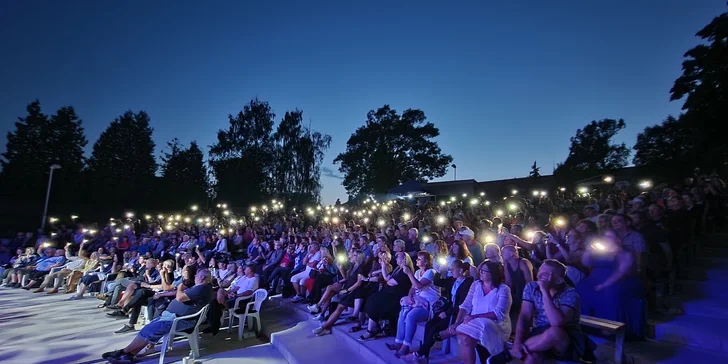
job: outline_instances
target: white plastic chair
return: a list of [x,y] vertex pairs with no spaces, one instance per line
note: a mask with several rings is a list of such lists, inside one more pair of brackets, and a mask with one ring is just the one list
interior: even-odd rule
[[[238,320],[238,341],[242,340],[244,331],[245,322],[247,318],[248,327],[252,329],[252,320],[255,319],[256,333],[261,331],[260,311],[262,304],[266,299],[268,295],[267,290],[261,288],[254,291],[253,296],[241,297],[237,298],[234,307],[228,310],[229,322],[228,332],[231,332],[236,317]],[[239,314],[234,312],[239,308],[240,301],[253,297],[253,301],[248,302],[243,313]],[[250,312],[252,307],[254,312]]]
[[[170,332],[163,337],[162,347],[160,350],[160,355],[159,364],[164,364],[165,355],[167,351],[171,351],[175,336],[183,336],[187,338],[195,359],[200,357],[199,350],[199,326],[205,321],[207,312],[210,305],[208,304],[196,313],[186,316],[176,318],[173,322]],[[181,331],[176,331],[176,328],[179,321],[191,319],[197,317],[198,317],[197,321],[191,334]]]

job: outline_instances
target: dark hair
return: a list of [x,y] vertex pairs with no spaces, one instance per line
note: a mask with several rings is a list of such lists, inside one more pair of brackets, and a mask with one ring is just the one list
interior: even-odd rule
[[566,275],[566,266],[562,263],[557,260],[553,259],[547,259],[543,261],[542,266],[548,266],[557,270],[561,273],[563,279]]
[[487,266],[489,271],[491,275],[491,281],[493,286],[496,287],[500,286],[504,281],[504,268],[502,264],[496,261],[491,260],[487,259],[481,263],[478,267],[478,275],[480,270],[483,265]]
[[454,257],[461,260],[465,260],[468,256],[472,258],[472,254],[470,253],[468,248],[464,241],[457,239],[459,240],[454,240],[453,245],[457,245],[459,249],[457,256]]
[[586,219],[583,219],[579,221],[577,225],[581,224],[585,224],[586,225],[588,229],[587,233],[594,232],[598,231],[598,227],[596,223],[590,220]]

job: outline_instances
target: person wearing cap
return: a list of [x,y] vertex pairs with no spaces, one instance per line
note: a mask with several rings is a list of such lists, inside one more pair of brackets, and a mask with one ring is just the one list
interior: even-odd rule
[[640,197],[642,196],[638,196],[631,200],[631,206],[630,211],[634,211],[641,210],[645,207],[646,204],[644,198]]
[[472,256],[473,262],[475,266],[479,265],[485,258],[484,248],[475,240],[475,234],[470,228],[466,227],[462,227],[456,234],[456,239],[463,240],[466,244]]

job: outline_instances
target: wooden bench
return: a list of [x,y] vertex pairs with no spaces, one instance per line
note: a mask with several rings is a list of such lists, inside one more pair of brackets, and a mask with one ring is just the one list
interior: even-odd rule
[[[604,335],[615,335],[615,343],[614,364],[622,364],[624,342],[625,338],[626,324],[618,322],[599,318],[585,315],[580,315],[580,324],[585,327],[593,328],[599,330]],[[451,338],[442,343],[442,353],[447,354],[451,353],[458,357],[459,354],[457,338]],[[419,323],[414,342],[420,341],[424,336],[424,323]],[[513,344],[512,339],[507,342],[508,348]]]
[[626,327],[625,323],[608,320],[585,315],[581,315],[580,320],[580,324],[583,326],[597,329],[605,335],[615,335],[615,347],[614,360],[615,364],[621,364],[622,362]]

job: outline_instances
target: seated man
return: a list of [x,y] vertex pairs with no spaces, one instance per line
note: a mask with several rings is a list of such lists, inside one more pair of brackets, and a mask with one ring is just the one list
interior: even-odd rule
[[30,290],[37,283],[45,278],[45,276],[49,274],[51,269],[61,267],[66,263],[65,250],[63,249],[57,249],[54,255],[38,261],[36,265],[28,267],[28,271],[27,272],[29,280],[28,284],[22,287],[24,290]]
[[538,272],[536,281],[528,283],[524,289],[522,306],[518,320],[514,343],[510,352],[505,351],[491,358],[491,363],[501,363],[510,360],[509,356],[522,359],[526,363],[543,363],[546,357],[552,357],[557,360],[568,361],[579,361],[581,357],[593,355],[594,344],[580,330],[580,299],[575,289],[565,284],[566,267],[561,263],[555,260],[547,259],[543,263]]
[[40,287],[32,292],[37,293],[44,292],[45,287],[53,284],[53,289],[49,292],[52,294],[58,292],[58,289],[65,278],[69,276],[74,270],[82,269],[86,263],[86,251],[79,251],[79,256],[72,256],[70,253],[70,249],[67,249],[65,255],[66,255],[67,263],[63,266],[61,270],[47,275]]
[[[214,297],[211,282],[211,272],[207,269],[202,269],[196,273],[194,286],[189,288],[179,283],[175,298],[169,305],[162,315],[144,326],[130,344],[123,349],[105,353],[101,357],[112,363],[132,363],[136,354],[148,345],[153,345],[170,332],[173,322],[176,318],[197,313],[206,305],[210,303]],[[194,328],[197,322],[197,318],[181,321],[177,325],[176,330],[182,331]]]
[[[242,273],[242,275],[232,284],[227,292],[223,289],[219,289],[217,293],[217,300],[224,308],[226,310],[234,307],[236,300],[240,297],[250,297],[259,286],[259,279],[255,272],[255,265],[248,265],[246,266],[241,266],[238,273]],[[240,309],[244,310],[246,303],[250,301],[250,298],[241,302],[239,306]]]
[[[116,282],[118,282],[114,288],[111,297],[107,298],[105,303],[108,308],[117,310],[129,303],[135,290],[143,283],[150,285],[155,285],[161,283],[161,276],[156,267],[159,262],[155,259],[148,259],[145,263],[145,269],[139,272],[138,276],[134,278],[124,278]],[[124,296],[119,300],[122,291],[124,291]],[[121,317],[117,315],[111,315],[113,316]]]

